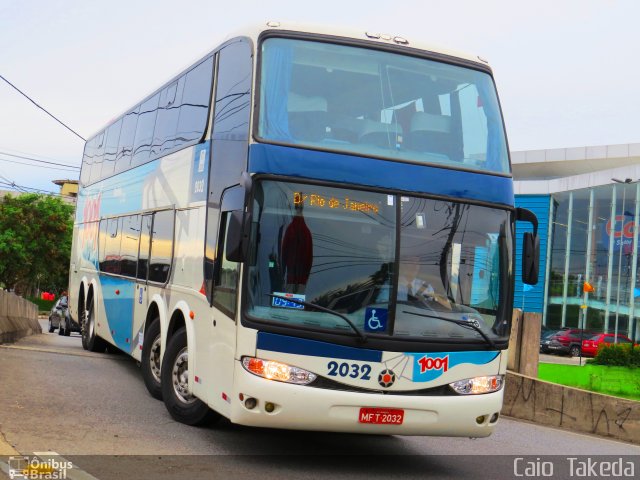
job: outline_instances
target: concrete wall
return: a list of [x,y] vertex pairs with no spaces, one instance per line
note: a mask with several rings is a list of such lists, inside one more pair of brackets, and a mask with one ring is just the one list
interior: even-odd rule
[[0,344],[8,342],[12,342],[22,337],[36,333],[43,333],[38,322],[38,309],[36,305],[12,293],[0,289]]
[[640,402],[620,398],[554,384],[508,371],[506,381],[504,403],[501,414],[541,424],[581,432],[600,435],[638,444],[640,444]]

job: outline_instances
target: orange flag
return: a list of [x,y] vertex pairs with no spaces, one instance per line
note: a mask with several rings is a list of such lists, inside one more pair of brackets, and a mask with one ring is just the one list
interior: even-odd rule
[[583,287],[583,291],[586,293],[590,293],[594,292],[594,288],[590,283],[586,282],[584,282]]

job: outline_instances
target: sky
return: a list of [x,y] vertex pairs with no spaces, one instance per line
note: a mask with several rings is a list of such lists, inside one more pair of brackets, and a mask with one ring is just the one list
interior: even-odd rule
[[[493,69],[512,151],[640,142],[640,2],[633,0],[393,0],[323,0],[319,2],[282,0],[237,0],[226,3],[214,0],[0,0],[0,74],[86,139],[231,34],[244,26],[273,20],[321,24],[400,35],[412,42],[432,44],[477,55],[489,60]],[[79,167],[85,143],[40,110],[0,79],[0,190],[3,182],[57,192],[53,179],[78,178],[78,171],[49,164],[34,164],[16,155]]]

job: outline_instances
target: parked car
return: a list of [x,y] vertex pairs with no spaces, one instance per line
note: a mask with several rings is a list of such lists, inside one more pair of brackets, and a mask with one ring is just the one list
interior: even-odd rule
[[616,343],[615,339],[616,335],[612,333],[600,333],[592,336],[582,342],[582,351],[584,356],[596,356],[599,346],[605,344],[605,345],[617,343],[619,344],[629,344],[633,343],[631,339],[624,335],[618,334]]
[[49,315],[49,333],[53,333],[57,328],[59,335],[69,336],[72,331],[80,332],[80,326],[70,315],[68,307],[68,296],[62,295],[52,308]]
[[[575,328],[566,328],[556,332],[544,340],[544,347],[548,353],[553,353],[568,354],[571,356],[579,356],[581,352],[581,347],[583,339],[593,336],[593,332]],[[541,351],[542,349],[542,342],[541,343]]]
[[541,329],[540,346],[540,353],[550,353],[548,346],[550,337],[559,332],[559,330],[550,329],[546,328]]

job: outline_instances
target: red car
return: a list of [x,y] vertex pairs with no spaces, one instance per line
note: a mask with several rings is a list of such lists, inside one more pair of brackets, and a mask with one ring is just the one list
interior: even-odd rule
[[[584,356],[595,356],[598,350],[599,345],[604,344],[611,344],[615,343],[615,334],[611,333],[601,333],[592,336],[582,342],[582,352]],[[631,344],[632,340],[625,336],[618,333],[617,338],[617,344]]]

